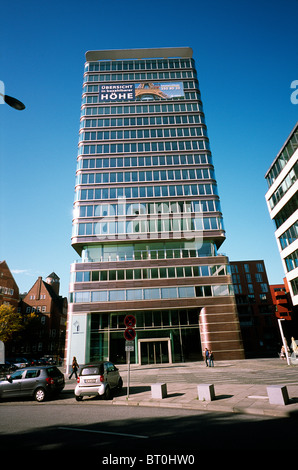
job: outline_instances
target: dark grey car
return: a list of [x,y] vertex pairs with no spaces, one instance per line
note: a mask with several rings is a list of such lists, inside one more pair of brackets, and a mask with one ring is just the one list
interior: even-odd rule
[[17,397],[24,397],[28,396],[34,397],[36,401],[40,402],[44,401],[47,397],[57,394],[64,388],[65,384],[64,376],[56,366],[33,366],[19,369],[12,374],[0,379],[0,399],[7,399]]

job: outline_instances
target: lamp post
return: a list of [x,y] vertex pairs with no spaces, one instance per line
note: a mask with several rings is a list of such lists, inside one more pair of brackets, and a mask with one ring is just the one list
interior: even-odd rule
[[278,322],[281,335],[284,348],[286,356],[288,366],[289,364],[290,366],[290,359],[288,353],[288,349],[285,337],[284,336],[282,327],[281,322],[282,321],[284,321],[284,319],[278,319]]
[[20,101],[19,100],[8,95],[7,95],[0,93],[0,96],[2,96],[4,100],[4,102],[13,108],[17,110],[23,110],[25,109],[25,105]]

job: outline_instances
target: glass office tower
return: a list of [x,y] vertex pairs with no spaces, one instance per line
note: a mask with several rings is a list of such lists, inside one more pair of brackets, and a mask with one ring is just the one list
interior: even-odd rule
[[222,216],[196,70],[191,48],[180,48],[92,51],[87,52],[83,86],[73,219],[72,245],[81,258],[71,265],[67,350],[68,364],[74,354],[82,362],[107,359],[117,363],[125,362],[124,317],[132,313],[136,318],[136,334],[131,361],[139,364],[200,360],[205,347],[212,349],[216,359],[243,358],[243,351],[227,257],[218,253],[218,249],[225,239]]

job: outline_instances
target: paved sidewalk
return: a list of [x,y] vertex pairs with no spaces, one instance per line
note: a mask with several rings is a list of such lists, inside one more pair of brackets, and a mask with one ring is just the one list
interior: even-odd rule
[[[289,366],[279,359],[262,359],[258,360],[226,361],[218,362],[211,371],[202,363],[167,364],[146,366],[131,365],[129,396],[127,396],[127,365],[118,366],[124,381],[123,391],[116,393],[110,404],[114,405],[160,407],[167,407],[181,409],[192,409],[197,411],[243,413],[277,417],[298,417],[298,366],[294,365]],[[286,405],[270,405],[266,386],[273,385],[286,385],[290,402]],[[215,398],[211,401],[199,401],[197,386],[203,383],[214,384]],[[152,398],[151,387],[152,383],[167,383],[167,396],[162,399]],[[66,377],[66,390],[74,389],[75,384],[70,381]],[[106,405],[105,401],[91,400],[90,403]]]
[[[212,412],[226,412],[252,414],[280,417],[292,417],[298,414],[298,385],[294,386],[287,386],[288,393],[290,400],[289,404],[285,405],[273,405],[269,403],[266,385],[231,384],[227,385],[214,385],[215,395],[214,401],[198,401],[197,385],[188,385],[186,390],[185,385],[181,384],[176,385],[172,384],[167,384],[167,397],[162,399],[151,398],[151,386],[145,387],[141,385],[131,387],[129,395],[123,395],[114,397],[112,403],[117,405],[164,407],[198,410]],[[126,387],[122,392],[126,394]],[[146,390],[140,391],[145,388]]]

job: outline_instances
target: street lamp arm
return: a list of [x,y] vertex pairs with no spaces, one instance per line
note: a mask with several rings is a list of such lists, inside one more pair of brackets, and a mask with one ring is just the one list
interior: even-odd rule
[[25,105],[20,101],[19,100],[8,95],[3,95],[5,94],[0,93],[0,96],[2,96],[6,104],[7,104],[17,110],[23,110],[25,109]]

